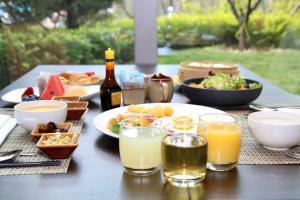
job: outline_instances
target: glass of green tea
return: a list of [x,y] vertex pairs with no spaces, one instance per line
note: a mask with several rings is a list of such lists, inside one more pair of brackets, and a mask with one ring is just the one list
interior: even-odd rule
[[[164,176],[167,181],[174,185],[179,186],[193,186],[199,184],[204,180],[206,172],[207,156],[207,143],[205,138],[196,132],[192,131],[188,132],[187,128],[192,126],[197,128],[197,124],[190,124],[180,125],[176,123],[171,126],[173,131],[163,138],[161,145],[161,154],[163,169]],[[180,131],[180,129],[174,132],[174,130],[179,127],[184,127],[184,130]]]

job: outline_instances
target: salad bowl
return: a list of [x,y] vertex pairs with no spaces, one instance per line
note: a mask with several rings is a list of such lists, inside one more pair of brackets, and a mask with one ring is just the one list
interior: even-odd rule
[[248,79],[244,79],[247,85],[252,84],[260,84],[261,86],[256,88],[234,89],[227,89],[229,90],[210,88],[199,88],[190,85],[193,84],[199,84],[206,78],[194,78],[196,79],[191,79],[183,81],[182,88],[183,93],[195,104],[211,106],[222,107],[237,106],[246,105],[258,98],[261,93],[263,88],[261,84],[256,81]]

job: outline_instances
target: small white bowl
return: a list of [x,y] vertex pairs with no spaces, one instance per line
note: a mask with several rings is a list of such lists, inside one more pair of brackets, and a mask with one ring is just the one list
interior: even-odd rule
[[[50,100],[41,100],[37,101],[33,101],[25,102],[18,104],[14,107],[14,114],[17,121],[19,125],[29,131],[32,131],[37,124],[42,123],[54,122],[55,123],[61,123],[65,122],[67,115],[67,103],[62,101]],[[33,111],[29,109],[33,108],[41,107],[44,106],[57,107],[47,110]]]
[[278,111],[262,111],[253,113],[248,116],[248,125],[253,135],[257,142],[263,145],[266,149],[275,150],[286,150],[296,145],[300,144],[300,117],[296,114]]

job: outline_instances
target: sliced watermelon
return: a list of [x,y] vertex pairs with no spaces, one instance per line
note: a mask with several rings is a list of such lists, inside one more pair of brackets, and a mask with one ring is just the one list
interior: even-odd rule
[[32,87],[28,87],[23,93],[21,96],[22,97],[32,95],[34,95],[34,91]]
[[64,87],[59,78],[59,76],[55,75],[51,75],[45,87],[45,88],[40,97],[43,100],[49,100],[53,98],[51,97],[57,96],[61,96],[63,95],[65,91]]
[[95,75],[95,72],[85,72],[86,75],[90,77],[91,76]]

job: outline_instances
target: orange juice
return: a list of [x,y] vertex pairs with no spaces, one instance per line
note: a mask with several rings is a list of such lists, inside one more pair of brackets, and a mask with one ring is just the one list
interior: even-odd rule
[[205,125],[206,129],[203,133],[208,143],[208,162],[218,163],[222,164],[231,163],[237,162],[239,158],[241,142],[241,128],[233,123],[220,123],[214,122],[216,123],[209,123]]

